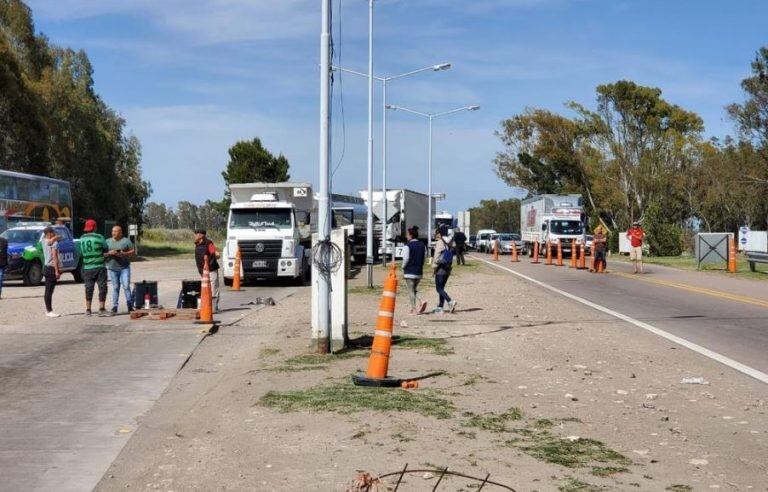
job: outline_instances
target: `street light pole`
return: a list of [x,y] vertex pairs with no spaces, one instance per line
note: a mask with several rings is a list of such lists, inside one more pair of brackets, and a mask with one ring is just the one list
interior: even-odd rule
[[[330,102],[330,38],[331,0],[322,0],[322,13],[320,67],[320,131],[319,160],[320,164],[319,175],[318,220],[319,245],[330,239],[330,204],[329,199],[330,177],[330,168],[329,164],[330,152],[329,110]],[[331,323],[330,300],[330,275],[322,274],[318,280],[318,316],[317,351],[321,353],[328,353],[330,349],[330,327]]]
[[[382,215],[381,219],[382,229],[382,246],[383,250],[382,261],[382,265],[386,267],[387,255],[387,227],[388,223],[387,212],[388,205],[387,192],[387,129],[386,107],[387,103],[387,86],[388,78],[382,79],[382,90],[383,104],[382,113],[383,117],[382,126]],[[393,265],[395,259],[394,248],[392,254],[392,259]]]
[[428,215],[427,219],[428,225],[428,233],[427,244],[430,245],[432,240],[432,227],[433,223],[432,218],[432,157],[433,151],[432,138],[433,134],[432,130],[433,126],[433,121],[435,118],[463,111],[475,111],[481,108],[477,105],[467,106],[439,113],[424,113],[400,106],[392,105],[386,105],[384,109],[399,110],[429,119],[428,162]]
[[368,287],[373,289],[373,263],[374,259],[373,246],[373,145],[373,82],[374,78],[373,71],[373,8],[374,0],[369,0],[369,52],[368,75],[368,191],[367,229],[366,260]]

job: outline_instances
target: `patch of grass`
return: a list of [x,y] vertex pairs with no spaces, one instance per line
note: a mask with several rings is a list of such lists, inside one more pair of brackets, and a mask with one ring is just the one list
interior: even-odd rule
[[264,347],[266,348],[262,348],[259,354],[259,358],[267,358],[278,355],[281,351],[281,350],[276,348],[270,347]]
[[558,490],[562,492],[593,492],[601,490],[600,488],[591,484],[582,481],[576,478],[572,477],[567,477],[565,481],[558,487]]
[[176,243],[160,242],[144,240],[139,242],[139,258],[162,258],[182,256],[191,256],[194,252],[194,245],[190,240],[189,244],[185,243]]
[[401,432],[398,432],[391,435],[391,438],[398,440],[400,442],[409,442],[414,440],[414,439],[406,435]]
[[[450,355],[454,353],[453,349],[448,343],[447,339],[441,338],[425,338],[406,335],[396,335],[392,337],[392,346],[401,349],[424,349],[431,350],[434,355]],[[349,353],[356,351],[366,350],[371,348],[373,337],[365,335],[350,341],[351,348]]]
[[481,381],[488,380],[489,378],[479,373],[473,373],[468,376],[466,381],[463,384],[463,386],[473,386],[479,382]]
[[606,467],[593,467],[591,473],[592,475],[600,477],[609,477],[616,474],[630,472],[626,467],[618,467],[608,466]]
[[467,417],[466,421],[461,424],[465,427],[473,427],[497,433],[507,432],[506,422],[518,420],[523,418],[522,412],[519,408],[513,407],[500,414],[490,413],[477,415],[472,412],[464,412],[462,416]]
[[279,365],[266,369],[269,371],[286,372],[316,370],[326,369],[330,363],[357,357],[366,357],[368,354],[361,351],[347,351],[331,354],[301,354],[285,360]]
[[455,431],[458,436],[464,437],[468,439],[476,439],[477,437],[476,433],[477,432],[460,430],[461,431]]
[[552,420],[548,419],[537,419],[533,424],[536,428],[541,429],[548,429],[554,426],[554,422]]
[[631,460],[617,452],[608,448],[602,443],[593,439],[579,438],[575,440],[563,439],[552,434],[548,431],[543,430],[528,433],[527,439],[519,441],[508,441],[508,445],[518,448],[537,459],[550,463],[572,468],[587,466],[593,463],[600,463],[615,464],[625,466],[631,464]]
[[452,416],[454,409],[453,403],[442,397],[441,392],[434,390],[426,390],[415,392],[397,389],[385,390],[378,388],[358,387],[347,381],[317,386],[303,390],[269,391],[257,403],[283,412],[312,411],[348,414],[364,411],[389,412],[411,412],[446,420]]
[[[649,264],[656,264],[686,270],[698,270],[695,257],[688,255],[682,256],[667,256],[657,257],[643,256],[643,262]],[[763,264],[756,264],[757,272],[751,272],[746,258],[741,255],[737,255],[737,275],[741,277],[768,280],[768,267]],[[701,271],[719,272],[724,274],[733,275],[727,273],[725,265],[702,265]],[[618,261],[629,262],[628,257],[616,255],[612,257]]]
[[692,492],[693,488],[690,486],[683,484],[673,484],[675,485],[667,486],[665,490],[673,492]]

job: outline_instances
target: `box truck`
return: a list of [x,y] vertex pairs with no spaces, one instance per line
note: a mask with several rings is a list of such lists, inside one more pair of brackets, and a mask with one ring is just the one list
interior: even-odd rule
[[[402,258],[402,251],[407,241],[406,234],[408,228],[415,226],[419,228],[422,241],[427,243],[428,224],[427,220],[428,206],[428,195],[406,189],[395,189],[386,191],[387,207],[387,216],[384,221],[379,219],[379,228],[377,236],[381,239],[381,245],[378,249],[379,253],[390,255],[394,253],[395,258]],[[382,213],[382,201],[383,195],[381,191],[373,191],[373,212],[378,218]],[[368,198],[367,191],[360,191],[360,197],[367,202]],[[436,200],[433,197],[433,218]]]
[[569,253],[573,250],[574,244],[584,244],[587,225],[587,218],[583,205],[583,200],[581,194],[560,195],[546,194],[531,197],[522,201],[521,206],[521,234],[524,252],[532,255],[535,242],[539,242],[540,254],[545,254],[547,241],[554,250],[559,241],[562,245],[563,251]]

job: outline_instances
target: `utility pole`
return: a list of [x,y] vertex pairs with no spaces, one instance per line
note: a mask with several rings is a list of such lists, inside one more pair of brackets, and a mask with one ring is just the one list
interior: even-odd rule
[[[330,218],[331,214],[329,197],[330,181],[330,168],[329,164],[330,152],[329,112],[330,98],[330,79],[331,73],[330,58],[331,0],[322,0],[322,13],[320,57],[320,115],[319,178],[318,219],[319,246],[325,251],[322,260],[328,262],[331,249],[327,247],[330,238],[331,229]],[[329,353],[330,349],[331,303],[330,275],[321,272],[318,281],[318,317],[317,352],[322,353]]]
[[373,244],[374,240],[373,227],[374,224],[373,219],[373,79],[373,18],[374,0],[369,0],[369,44],[368,83],[368,147],[367,154],[368,188],[367,231],[366,260],[368,287],[373,289],[373,269],[374,257]]

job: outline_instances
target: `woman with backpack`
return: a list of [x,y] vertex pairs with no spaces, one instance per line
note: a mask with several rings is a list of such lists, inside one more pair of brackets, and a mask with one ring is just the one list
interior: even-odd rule
[[418,239],[419,231],[417,226],[413,226],[407,230],[407,236],[408,242],[406,247],[403,251],[403,267],[404,277],[409,293],[411,309],[410,314],[421,314],[426,310],[427,303],[421,300],[417,290],[420,282],[423,276],[423,269],[426,258],[426,247],[423,242]]
[[443,314],[446,301],[448,304],[448,310],[451,314],[455,311],[456,301],[452,300],[445,290],[446,285],[452,269],[453,255],[450,243],[445,238],[447,231],[447,227],[443,226],[436,230],[434,254],[432,261],[433,275],[435,279],[436,290],[440,299],[438,305],[432,312],[435,314]]

